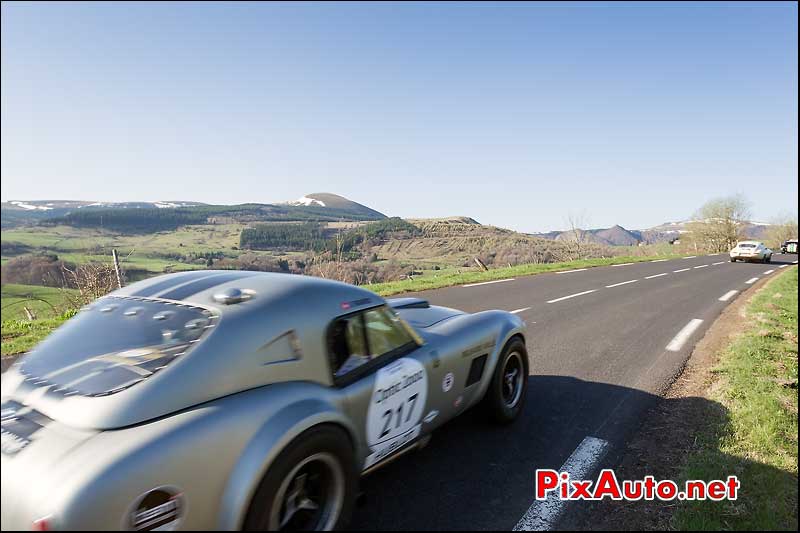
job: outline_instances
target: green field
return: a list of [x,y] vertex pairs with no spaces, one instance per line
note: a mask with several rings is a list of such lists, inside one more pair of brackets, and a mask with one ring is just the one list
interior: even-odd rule
[[[2,347],[1,352],[3,357],[28,351],[74,312],[71,308],[72,304],[70,297],[74,291],[47,287],[9,284],[2,287]],[[28,320],[23,307],[30,309],[36,316],[36,320]]]
[[[489,281],[572,269],[614,265],[623,263],[652,261],[655,257],[650,256],[616,256],[618,257],[585,259],[566,262],[534,264],[527,264],[481,271],[474,269],[464,269],[441,271],[427,271],[426,275],[394,282],[375,284],[366,287],[380,295],[385,296],[406,292],[413,292],[470,283]],[[677,255],[662,255],[657,258],[667,258],[678,257]]]
[[798,526],[798,372],[798,268],[791,268],[773,281],[756,295],[746,310],[751,325],[721,355],[719,366],[715,370],[717,377],[711,387],[711,397],[725,408],[698,438],[698,442],[683,471],[681,479],[724,479],[730,475],[737,475],[741,484],[739,500],[726,502],[683,502],[678,508],[673,518],[673,528],[681,530],[797,530]]
[[2,321],[22,319],[28,318],[23,308],[27,307],[40,319],[52,318],[62,314],[71,307],[70,297],[75,291],[48,287],[27,285],[7,284],[2,287],[1,291],[2,301],[1,305]]

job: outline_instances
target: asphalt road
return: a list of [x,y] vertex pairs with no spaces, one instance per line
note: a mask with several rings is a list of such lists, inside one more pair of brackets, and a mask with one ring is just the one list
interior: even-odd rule
[[[544,514],[539,507],[528,513],[533,501],[533,472],[538,468],[559,469],[568,460],[584,455],[587,436],[608,444],[606,452],[592,467],[613,466],[618,452],[633,433],[647,408],[681,370],[693,347],[724,307],[759,280],[797,263],[797,255],[774,255],[772,264],[730,263],[726,254],[537,275],[498,282],[415,293],[437,304],[473,312],[488,309],[502,309],[518,313],[527,322],[526,337],[532,365],[524,416],[510,427],[491,426],[476,412],[467,413],[439,430],[425,449],[409,454],[363,480],[364,501],[356,511],[353,528],[368,530],[427,529],[512,529],[525,516]],[[557,527],[559,517],[575,509],[565,509],[533,525]]]

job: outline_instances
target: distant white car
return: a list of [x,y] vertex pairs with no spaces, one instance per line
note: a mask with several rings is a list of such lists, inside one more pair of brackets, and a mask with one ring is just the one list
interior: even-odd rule
[[746,261],[756,261],[766,263],[771,262],[773,251],[765,246],[763,243],[756,241],[741,241],[729,253],[731,262],[736,262],[737,260]]

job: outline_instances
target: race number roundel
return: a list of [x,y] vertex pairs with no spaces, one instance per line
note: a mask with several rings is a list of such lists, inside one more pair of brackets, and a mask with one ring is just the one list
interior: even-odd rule
[[367,415],[367,443],[374,447],[410,433],[417,433],[426,402],[427,390],[427,377],[425,367],[417,360],[410,358],[400,358],[377,372],[372,398]]

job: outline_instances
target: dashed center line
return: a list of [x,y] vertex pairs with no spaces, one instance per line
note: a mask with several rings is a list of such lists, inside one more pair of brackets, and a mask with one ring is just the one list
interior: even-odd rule
[[719,301],[726,302],[729,300],[739,292],[736,290],[732,290],[725,293],[721,298],[720,296]]
[[678,273],[688,271],[692,269],[690,268],[686,268],[682,269],[672,271],[675,273]]
[[547,301],[548,304],[553,303],[559,302],[565,300],[576,297],[592,293],[597,291],[597,289],[592,289],[594,290],[590,290],[570,295],[562,297]]
[[762,274],[764,275],[767,275],[772,273],[776,270],[772,269],[770,270],[766,271]]
[[580,268],[582,269],[577,269],[565,271],[561,271],[555,272],[558,274],[569,273],[585,271],[588,270],[585,268]]
[[692,268],[696,269],[705,268],[711,265],[706,264],[704,265],[699,265]]
[[700,326],[703,322],[703,320],[694,318],[685,326],[680,330],[667,346],[666,350],[674,352],[680,351],[680,350],[692,335]]
[[756,277],[754,277],[745,282],[747,284],[752,284],[758,280],[760,278]]
[[651,279],[660,277],[668,275],[668,273],[663,273],[655,275],[645,277],[645,279]]
[[[570,479],[579,480],[587,479],[591,475],[610,448],[609,442],[595,437],[587,436],[573,452],[561,467],[558,472],[569,472]],[[569,502],[560,498],[556,491],[551,491],[544,500],[535,500],[524,515],[513,529],[515,531],[533,531],[550,530],[555,527]]]
[[516,279],[514,278],[510,278],[508,279],[496,280],[492,281],[482,282],[463,285],[462,287],[466,288],[484,285],[513,281]]
[[725,261],[720,261],[722,262],[717,262],[713,263],[714,266],[721,265],[721,264],[725,264]]
[[510,311],[510,313],[515,314],[521,313],[530,309],[532,308],[530,307],[525,307],[523,308],[517,309]]
[[611,288],[636,282],[639,280],[637,279],[633,279],[635,280],[631,280],[606,286],[606,288]]

